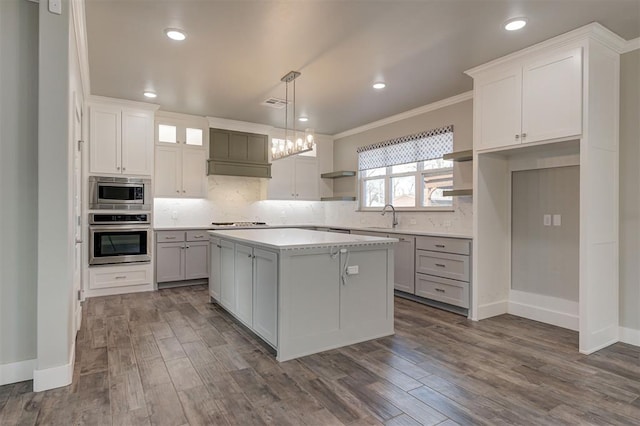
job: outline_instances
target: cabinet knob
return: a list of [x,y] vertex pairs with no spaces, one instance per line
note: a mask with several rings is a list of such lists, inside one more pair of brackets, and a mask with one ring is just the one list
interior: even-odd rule
[[116,170],[120,170],[120,167],[118,166],[117,165]]
[[249,256],[247,257],[252,258],[252,255],[250,254],[247,255]]
[[183,193],[186,193],[186,190],[182,190]]
[[122,170],[124,171],[127,169],[124,167],[122,167]]
[[520,136],[519,134],[516,134],[515,137],[516,140],[519,140]]
[[179,193],[180,191],[181,190],[176,190],[176,193]]
[[522,138],[526,138],[527,137],[527,133],[522,133]]

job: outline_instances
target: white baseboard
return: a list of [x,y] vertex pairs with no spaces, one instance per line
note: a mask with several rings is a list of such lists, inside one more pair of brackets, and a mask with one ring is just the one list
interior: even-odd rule
[[579,304],[576,302],[558,298],[515,290],[511,290],[509,296],[508,313],[529,319],[576,331],[579,331]]
[[36,359],[32,359],[5,364],[0,364],[0,386],[8,384],[15,383],[32,379],[37,361]]
[[478,306],[478,311],[475,319],[480,320],[504,314],[508,312],[508,300],[504,300],[488,304]]
[[637,346],[640,346],[640,330],[623,327],[620,327],[620,331],[619,333],[621,342]]
[[75,340],[71,348],[70,360],[68,364],[41,370],[33,370],[33,388],[35,392],[38,392],[65,386],[69,385],[72,381],[75,359]]

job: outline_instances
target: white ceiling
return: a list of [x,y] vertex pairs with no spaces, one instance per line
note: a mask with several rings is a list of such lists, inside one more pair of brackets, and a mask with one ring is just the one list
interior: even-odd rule
[[[335,134],[470,90],[473,82],[462,71],[594,21],[596,21],[628,40],[640,37],[640,0],[524,0],[320,1],[302,0],[296,1],[86,0],[86,10],[91,86],[92,94],[145,102],[143,90],[154,90],[162,110],[245,121],[284,127],[284,112],[259,105],[269,96],[284,98],[285,86],[279,79],[290,70],[298,70],[303,74],[297,80],[297,115],[309,115],[309,123],[298,127],[314,127],[318,133]],[[526,16],[529,22],[525,29],[511,33],[502,30],[502,22],[513,16]],[[184,42],[174,42],[163,34],[167,27],[183,28],[189,36]],[[382,91],[375,91],[370,87],[375,80],[384,80],[388,87]]]

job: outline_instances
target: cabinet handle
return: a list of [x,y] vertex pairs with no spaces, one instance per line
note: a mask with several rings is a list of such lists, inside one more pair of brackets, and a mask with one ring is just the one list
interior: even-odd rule
[[115,279],[125,279],[128,277],[126,276],[116,276]]
[[443,268],[447,266],[443,264],[436,263],[435,266],[442,267],[443,267]]
[[527,133],[522,133],[522,137],[523,139],[527,137]]
[[445,293],[445,290],[444,289],[436,288],[434,289],[438,292]]
[[445,248],[445,245],[441,244],[436,244],[435,246],[439,248]]
[[187,245],[186,247],[187,249],[191,247]]
[[250,254],[247,256],[250,258],[252,258],[252,255]]
[[398,237],[399,241],[405,241],[405,238],[399,237],[399,239]]
[[194,236],[194,238],[202,238],[205,236],[201,235],[198,235]]
[[222,246],[220,245],[215,245],[219,248],[222,248]]
[[165,237],[165,239],[170,240],[176,239],[176,237],[174,236],[170,237]]

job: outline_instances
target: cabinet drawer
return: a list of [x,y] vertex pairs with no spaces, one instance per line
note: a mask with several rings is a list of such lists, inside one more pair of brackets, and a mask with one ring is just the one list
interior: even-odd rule
[[151,263],[133,266],[115,266],[95,267],[89,268],[89,287],[92,289],[97,289],[121,287],[150,284],[152,281]]
[[162,243],[163,242],[181,242],[185,241],[185,231],[157,231],[156,236],[156,242]]
[[191,230],[186,232],[186,241],[191,241],[195,242],[200,241],[207,241],[208,239],[208,235],[206,230]]
[[438,237],[430,237],[418,236],[416,239],[416,247],[417,249],[441,252],[461,254],[466,255],[470,255],[470,242],[469,240]]
[[469,281],[469,256],[421,250],[416,250],[416,272],[463,281]]
[[461,282],[443,278],[420,274],[416,274],[416,289],[415,294],[418,296],[438,301],[465,308],[469,308],[469,284],[465,282]]

